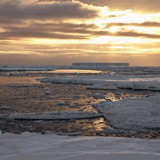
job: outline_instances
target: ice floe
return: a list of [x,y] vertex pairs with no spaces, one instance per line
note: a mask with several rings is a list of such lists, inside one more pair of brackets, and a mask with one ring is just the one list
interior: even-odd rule
[[12,119],[19,120],[60,120],[77,119],[86,119],[102,117],[102,114],[97,113],[93,112],[81,111],[53,111],[55,112],[51,112],[35,113],[15,113],[8,115],[10,116],[4,117],[2,115],[2,118]]
[[27,87],[25,88],[30,87],[41,87],[39,85],[35,84],[18,84],[14,85],[11,85],[11,87],[23,88],[24,86],[24,88]]
[[139,90],[143,90],[160,91],[160,76],[154,77],[154,79],[151,75],[150,77],[146,76],[123,76],[117,76],[101,75],[91,75],[89,76],[59,76],[47,77],[40,79],[41,82],[50,83],[54,83],[73,84],[78,84],[89,85],[85,87],[89,89],[107,89],[111,90],[120,89],[128,89]]
[[112,127],[119,129],[140,131],[143,130],[153,130],[160,129],[160,95],[159,95],[154,96],[137,98],[128,98],[120,101],[114,102],[101,102],[97,104],[93,105],[96,109],[100,111],[109,122],[110,123]]
[[94,84],[90,86],[87,86],[88,89],[107,89],[111,90],[120,89],[125,89],[140,90],[145,90],[156,91],[160,91],[160,81],[130,81],[124,80],[118,81],[120,80],[115,81],[117,80],[111,81],[113,80],[109,80],[104,83],[98,84]]

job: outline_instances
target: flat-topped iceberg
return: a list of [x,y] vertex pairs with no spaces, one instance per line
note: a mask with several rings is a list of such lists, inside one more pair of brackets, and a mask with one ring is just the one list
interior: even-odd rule
[[104,63],[90,62],[81,62],[77,63],[72,63],[72,66],[84,66],[88,67],[86,66],[90,67],[94,66],[95,67],[128,67],[129,65],[129,63]]

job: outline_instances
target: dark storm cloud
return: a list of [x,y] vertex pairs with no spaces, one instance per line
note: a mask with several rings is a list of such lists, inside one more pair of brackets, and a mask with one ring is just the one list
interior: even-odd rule
[[108,6],[111,10],[114,9],[122,10],[127,9],[139,10],[140,11],[151,12],[155,13],[156,12],[160,12],[159,5],[160,7],[160,0],[80,0],[78,1],[84,2],[90,4],[98,5],[103,6]]

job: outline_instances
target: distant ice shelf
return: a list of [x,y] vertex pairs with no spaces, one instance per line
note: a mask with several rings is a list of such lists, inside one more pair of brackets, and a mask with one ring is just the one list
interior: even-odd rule
[[85,62],[87,63],[83,62],[78,62],[80,63],[72,63],[73,66],[89,66],[87,67],[91,66],[104,67],[113,67],[116,66],[114,67],[122,66],[120,67],[125,67],[129,66],[129,63],[104,63],[90,62]]

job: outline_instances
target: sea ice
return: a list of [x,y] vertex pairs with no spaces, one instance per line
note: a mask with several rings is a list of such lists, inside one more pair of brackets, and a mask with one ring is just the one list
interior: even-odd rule
[[159,95],[154,96],[137,98],[128,98],[120,101],[112,102],[101,102],[97,104],[93,105],[96,109],[100,111],[109,122],[111,126],[118,129],[127,130],[141,131],[142,130],[153,130],[160,129],[160,95]]
[[122,75],[111,77],[113,76],[105,75],[91,75],[89,76],[67,76],[53,77],[49,77],[40,79],[41,82],[50,83],[54,83],[73,84],[83,84],[88,86],[85,88],[92,89],[109,89],[107,90],[123,89],[144,90],[159,91],[160,91],[160,77],[156,76],[158,77],[151,78],[153,77],[137,76],[122,76]]
[[4,117],[4,116],[1,118],[5,118],[19,120],[59,120],[76,119],[84,119],[95,118],[102,117],[102,115],[98,113],[86,111],[53,111],[55,112],[51,112],[35,113],[15,113],[8,115],[10,116]]

